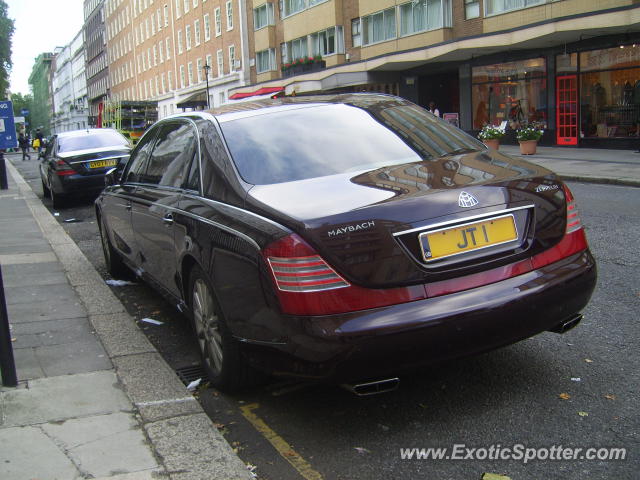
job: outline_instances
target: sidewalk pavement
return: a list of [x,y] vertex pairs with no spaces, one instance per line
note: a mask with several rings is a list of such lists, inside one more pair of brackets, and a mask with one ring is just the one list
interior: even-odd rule
[[97,272],[7,159],[9,190],[0,190],[0,266],[3,277],[19,384],[17,388],[0,387],[0,479],[5,480],[70,480],[90,478],[121,480],[143,480],[163,478],[179,480],[251,479],[251,475],[190,393],[153,347]]
[[598,183],[640,187],[640,153],[630,150],[616,150],[558,147],[537,147],[537,153],[533,155],[520,155],[519,146],[515,145],[500,145],[499,150],[500,152],[519,157],[547,168],[557,173],[565,180],[594,183]]
[[[117,480],[144,480],[155,478],[182,480],[248,479],[252,477],[195,400],[149,342],[97,272],[8,160],[9,190],[0,190],[0,263],[4,280],[19,381],[18,388],[0,388],[0,476],[3,480],[107,478]],[[565,179],[640,187],[640,155],[632,151],[539,147],[536,155],[522,157],[554,170]],[[502,145],[499,151],[519,156],[518,146]]]

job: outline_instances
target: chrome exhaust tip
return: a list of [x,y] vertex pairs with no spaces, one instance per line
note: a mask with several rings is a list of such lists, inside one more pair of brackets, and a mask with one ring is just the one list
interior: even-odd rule
[[578,325],[583,318],[583,314],[576,314],[568,319],[563,321],[554,327],[548,330],[551,332],[562,334],[572,329]]
[[390,392],[396,390],[399,386],[400,381],[398,377],[391,378],[372,381],[354,384],[342,384],[341,386],[350,392],[358,396],[370,396]]

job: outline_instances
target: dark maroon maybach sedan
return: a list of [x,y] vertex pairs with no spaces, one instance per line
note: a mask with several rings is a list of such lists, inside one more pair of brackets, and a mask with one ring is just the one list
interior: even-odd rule
[[131,269],[162,291],[191,319],[211,382],[220,389],[233,390],[251,383],[256,370],[298,378],[355,384],[359,394],[385,389],[396,383],[392,376],[406,368],[490,350],[547,331],[564,332],[578,323],[596,283],[596,270],[571,192],[555,174],[541,167],[487,149],[483,144],[408,101],[387,95],[349,94],[333,96],[299,97],[241,103],[206,112],[193,112],[162,119],[144,134],[123,171],[113,171],[106,177],[109,184],[96,202],[107,267],[114,276]]

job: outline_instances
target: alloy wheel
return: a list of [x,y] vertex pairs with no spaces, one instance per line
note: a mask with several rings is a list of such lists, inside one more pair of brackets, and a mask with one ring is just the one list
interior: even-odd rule
[[198,278],[194,281],[192,294],[194,322],[198,343],[204,359],[210,369],[215,375],[219,375],[222,371],[223,359],[222,337],[220,331],[220,320],[216,312],[215,304],[209,288],[202,278]]

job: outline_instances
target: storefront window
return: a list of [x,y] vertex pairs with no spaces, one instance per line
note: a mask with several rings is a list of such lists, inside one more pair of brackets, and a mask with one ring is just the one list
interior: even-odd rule
[[640,132],[640,62],[640,45],[626,45],[621,47],[580,53],[580,92],[581,114],[581,136],[587,138],[604,138],[637,136]]
[[542,128],[546,128],[547,113],[546,94],[546,65],[543,57],[521,61],[474,67],[472,71],[472,85],[473,123],[474,129],[480,129],[484,124],[501,125],[504,121],[507,128],[516,129],[525,124],[536,123]]
[[578,57],[577,53],[572,53],[568,54],[567,53],[556,56],[556,70],[558,75],[574,73],[577,72],[578,66]]

